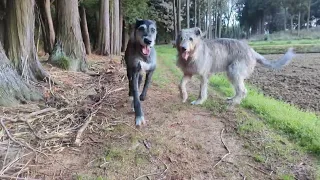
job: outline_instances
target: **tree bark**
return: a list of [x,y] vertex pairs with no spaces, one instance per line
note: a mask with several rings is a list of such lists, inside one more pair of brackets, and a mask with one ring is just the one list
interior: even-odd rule
[[78,0],[57,0],[57,35],[55,44],[54,49],[52,53],[49,58],[49,62],[62,68],[73,71],[82,71],[86,72],[87,70],[86,54],[81,32],[80,23],[80,19],[78,5]]
[[197,0],[194,0],[194,27],[197,27]]
[[199,1],[198,8],[198,25],[201,29],[205,29],[203,28],[202,27],[202,19],[201,6],[200,2],[202,1]]
[[284,7],[284,31],[286,31],[287,27],[287,9],[288,8]]
[[174,28],[174,35],[173,39],[175,39],[176,38],[178,34],[177,27],[177,17],[176,8],[177,10],[176,5],[176,0],[173,0],[173,14],[174,22],[173,20]]
[[298,36],[300,36],[301,22],[301,12],[299,9],[298,20]]
[[294,16],[292,14],[290,18],[291,29],[291,33],[293,33],[294,29],[294,25],[293,22]]
[[13,65],[17,71],[24,79],[33,81],[42,80],[46,77],[48,77],[48,75],[44,70],[42,66],[38,60],[34,39],[35,20],[35,16],[34,9],[35,1],[33,0],[24,1],[18,0],[11,0],[7,2],[7,13],[6,38],[5,42],[6,42],[5,48],[9,59],[13,62]]
[[100,7],[99,26],[99,31],[98,29],[99,35],[97,49],[98,54],[103,55],[110,55],[110,44],[111,46],[110,37],[110,28],[109,13],[110,15],[109,6],[109,0],[100,0]]
[[121,48],[121,52],[125,52],[127,47],[127,44],[129,40],[129,33],[127,25],[125,22],[124,18],[122,21],[123,21],[122,26],[122,41]]
[[215,14],[214,13],[215,21],[215,25],[214,38],[217,38],[218,36],[218,12],[217,11],[218,7],[217,9],[218,5],[218,1],[216,0],[216,7],[215,5],[216,9]]
[[114,0],[113,3],[113,35],[113,41],[111,42],[113,47],[113,51],[111,53],[114,55],[120,55],[120,50],[118,44],[118,43],[120,39],[120,33],[119,35],[120,29],[120,14],[119,9],[120,5],[119,4],[119,0]]
[[4,44],[5,30],[5,16],[6,6],[6,2],[4,0],[0,0],[0,43]]
[[44,41],[44,48],[45,52],[51,54],[52,51],[54,46],[55,38],[55,32],[52,17],[51,13],[50,0],[38,0],[37,3],[39,7],[41,16],[40,17],[41,24],[43,37]]
[[210,0],[207,0],[207,13],[206,17],[207,31],[208,35],[207,33],[207,36],[210,40],[212,37],[212,32],[210,18],[211,20],[210,16],[211,18],[210,8],[211,10],[210,5]]
[[310,22],[311,10],[311,0],[308,0],[307,15],[307,31],[309,31]]
[[218,32],[218,37],[221,38],[222,30],[222,18],[221,11],[219,11],[219,32],[218,30],[219,34]]
[[187,8],[187,28],[190,28],[190,0],[187,0],[186,4]]
[[178,4],[177,11],[178,9],[178,19],[177,17],[178,25],[178,32],[182,31],[181,30],[181,0],[177,0]]
[[122,51],[121,52],[122,42],[122,38],[123,22],[123,13],[121,5],[121,3],[122,5],[121,0],[119,0],[119,34],[118,38],[119,36],[118,47],[118,51],[119,55],[120,55]]
[[13,68],[11,64],[6,55],[1,43],[0,44],[0,106],[13,106],[22,102],[25,102],[30,100],[34,101],[42,99],[41,95],[35,88],[24,81],[23,80]]
[[90,38],[87,24],[86,13],[85,7],[81,6],[79,7],[80,9],[80,14],[82,35],[83,38],[86,51],[86,54],[90,55],[91,53],[91,51]]

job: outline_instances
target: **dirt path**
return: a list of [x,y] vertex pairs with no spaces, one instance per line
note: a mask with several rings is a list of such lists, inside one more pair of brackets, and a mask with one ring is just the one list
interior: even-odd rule
[[[272,167],[267,166],[265,162],[259,161],[254,157],[256,152],[251,151],[247,146],[258,146],[259,142],[255,142],[248,139],[240,138],[236,131],[237,121],[235,112],[224,111],[215,115],[204,107],[192,106],[188,103],[182,104],[179,97],[177,85],[178,81],[165,67],[161,66],[161,76],[165,77],[168,82],[163,86],[153,82],[149,90],[147,100],[142,104],[148,124],[141,129],[134,128],[134,115],[131,110],[127,95],[127,84],[123,81],[125,90],[117,93],[117,99],[113,99],[112,111],[98,113],[94,120],[95,124],[86,131],[81,147],[70,147],[66,146],[60,151],[49,157],[38,157],[35,161],[36,166],[32,167],[29,175],[36,178],[47,179],[126,179],[170,179],[174,180],[187,179],[224,179],[228,180],[237,179],[274,179],[278,177]],[[193,80],[189,86],[191,97],[198,94],[199,84],[198,80]],[[208,97],[219,99],[214,93],[210,92]],[[257,147],[256,151],[263,151]],[[225,157],[220,163],[221,157]]]

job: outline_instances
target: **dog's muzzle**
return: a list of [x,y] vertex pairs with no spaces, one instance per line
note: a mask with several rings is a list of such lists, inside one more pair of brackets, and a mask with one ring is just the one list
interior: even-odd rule
[[150,45],[152,42],[152,41],[146,38],[144,38],[144,42],[146,45]]
[[184,47],[180,47],[181,55],[182,58],[187,61],[189,57],[190,54],[188,50],[187,52],[187,49]]

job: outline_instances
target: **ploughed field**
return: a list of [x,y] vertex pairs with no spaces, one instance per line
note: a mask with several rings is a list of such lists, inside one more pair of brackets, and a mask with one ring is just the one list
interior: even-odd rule
[[[290,64],[281,70],[270,70],[265,68],[258,65],[257,66],[254,72],[248,81],[263,91],[265,95],[268,95],[274,98],[282,100],[291,104],[293,104],[303,109],[315,111],[320,112],[320,53],[314,53],[312,54],[297,54],[296,56]],[[268,59],[273,60],[277,59],[283,55],[263,55]]]

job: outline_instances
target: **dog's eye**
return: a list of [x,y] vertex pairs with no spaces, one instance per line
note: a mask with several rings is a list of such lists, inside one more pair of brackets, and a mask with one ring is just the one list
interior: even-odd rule
[[154,33],[155,33],[155,29],[153,28],[151,28],[151,32]]
[[137,29],[140,31],[144,31],[145,29],[145,27],[141,26]]
[[191,37],[188,39],[191,41],[193,41],[193,38]]

